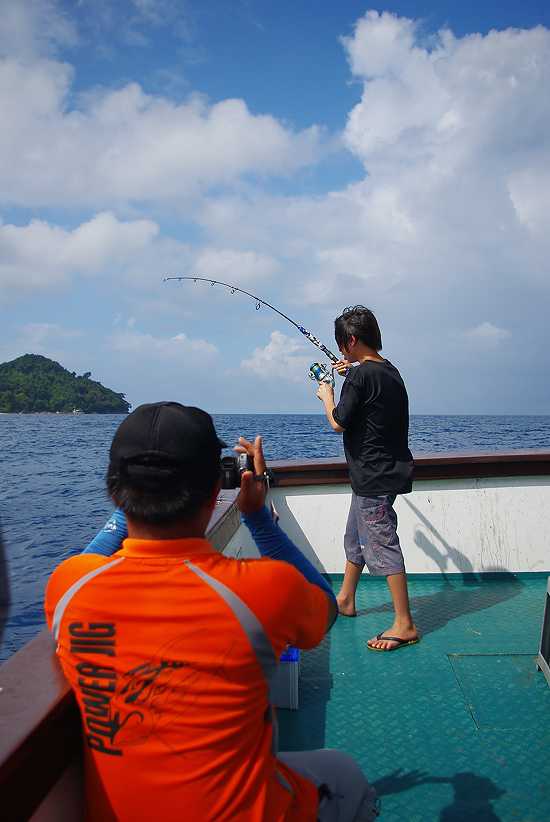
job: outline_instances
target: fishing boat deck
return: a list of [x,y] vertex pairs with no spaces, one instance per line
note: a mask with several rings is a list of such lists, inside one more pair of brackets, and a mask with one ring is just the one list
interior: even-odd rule
[[[302,652],[298,711],[279,710],[280,750],[332,747],[349,752],[358,760],[381,796],[384,822],[549,822],[550,818],[550,688],[544,674],[536,669],[550,564],[547,533],[550,450],[415,455],[415,486],[399,511],[401,538],[406,549],[412,611],[422,637],[420,643],[387,654],[368,650],[366,640],[391,626],[393,611],[385,579],[364,576],[359,586],[356,619],[340,618],[318,650]],[[0,667],[0,805],[4,822],[81,820],[80,724],[74,698],[56,660],[54,639],[45,629]],[[279,484],[271,491],[286,532],[325,574],[339,570],[349,482],[345,462],[326,458],[272,464]],[[236,490],[222,493],[207,534],[214,547],[230,556],[253,556],[255,548],[234,505]],[[329,573],[335,590],[339,589],[342,577]],[[544,648],[545,660],[550,654],[550,638]]]
[[[368,651],[366,640],[390,626],[393,613],[385,578],[364,577],[358,587],[357,618],[340,618],[318,649],[302,653],[298,711],[278,710],[281,751],[325,747],[342,749],[355,756],[381,797],[384,822],[464,822],[548,822],[550,818],[550,687],[537,665],[548,575],[498,573],[490,575],[410,576],[409,587],[412,613],[422,638],[419,644],[388,653]],[[341,578],[331,575],[334,590],[338,590]]]

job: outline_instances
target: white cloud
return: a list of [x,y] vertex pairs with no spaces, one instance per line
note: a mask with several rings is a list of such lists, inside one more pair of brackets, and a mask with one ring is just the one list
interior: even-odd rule
[[49,322],[30,322],[9,328],[9,336],[0,339],[0,361],[10,361],[26,353],[39,354],[60,363],[66,368],[70,362],[70,370],[81,368],[81,371],[88,370],[87,366],[92,356],[84,354],[81,360],[77,351],[83,346],[85,350],[91,336],[88,331],[62,326],[58,324]]
[[[550,140],[546,125],[550,117],[550,102],[547,91],[550,68],[550,33],[547,29],[492,31],[485,37],[476,34],[457,39],[448,31],[441,32],[430,50],[416,42],[417,23],[386,13],[369,12],[357,25],[354,36],[344,40],[353,73],[364,83],[362,100],[350,113],[345,133],[347,144],[369,170],[371,191],[391,181],[418,224],[418,216],[444,204],[443,217],[450,217],[449,185],[457,197],[472,196],[481,183],[490,188],[480,206],[496,205],[499,220],[509,193],[514,186],[521,189],[519,211],[529,211],[528,199],[539,198],[546,187],[544,177],[538,186],[519,183],[536,170],[546,173]],[[469,199],[468,208],[476,221],[476,199]],[[462,211],[467,205],[458,203]]]
[[278,331],[273,331],[269,343],[262,349],[258,348],[254,349],[251,359],[243,359],[240,364],[242,368],[252,371],[263,378],[269,380],[276,378],[301,382],[307,374],[314,355],[308,356],[302,353],[307,347],[298,339],[290,338]]
[[365,84],[362,102],[355,107],[350,114],[346,131],[346,140],[351,149],[364,159],[375,151],[395,144],[404,132],[414,143],[416,130],[425,127],[436,127],[448,110],[451,97],[434,72],[433,63],[443,56],[438,48],[430,53],[416,44],[416,22],[385,12],[370,11],[356,23],[354,36],[342,38],[353,74],[364,79]]
[[550,210],[550,172],[547,167],[543,169],[542,164],[535,163],[530,167],[525,167],[508,175],[508,190],[519,220],[532,234],[541,234],[548,231]]
[[39,290],[48,291],[66,286],[72,275],[79,274],[94,276],[100,273],[109,273],[132,266],[140,266],[143,261],[143,256],[154,243],[158,232],[157,224],[148,220],[120,221],[111,213],[101,213],[72,230],[35,219],[26,226],[0,225],[0,296],[7,297],[16,292],[30,293]]
[[193,268],[193,273],[200,277],[217,279],[244,287],[248,284],[256,284],[258,281],[276,277],[280,267],[278,261],[271,256],[250,250],[244,251],[228,248],[217,249],[207,248],[199,252]]
[[487,321],[476,327],[449,333],[449,337],[451,340],[477,347],[481,349],[491,348],[495,348],[504,341],[512,337],[511,332],[506,329],[498,327]]
[[[125,333],[110,340],[114,359],[135,370],[134,384],[142,383],[141,362],[154,372],[157,387],[170,378],[163,357],[177,373],[197,373],[204,355],[226,375],[259,338],[275,326],[250,307],[251,324],[235,323],[236,301],[213,300],[211,288],[178,291],[162,285],[163,276],[196,275],[237,284],[305,323],[331,347],[333,317],[346,305],[363,302],[379,315],[387,356],[407,365],[408,381],[428,412],[431,397],[444,397],[452,410],[454,395],[460,395],[460,346],[475,346],[491,352],[491,367],[513,347],[525,355],[537,373],[547,372],[548,306],[550,122],[550,32],[542,27],[459,37],[446,30],[427,40],[415,20],[369,11],[343,41],[352,73],[363,91],[343,128],[342,141],[357,160],[350,183],[327,194],[304,195],[306,175],[290,176],[299,169],[314,169],[323,192],[323,151],[333,147],[320,128],[296,133],[271,115],[254,116],[243,99],[210,102],[198,93],[182,100],[146,93],[129,70],[122,81],[115,76],[112,88],[94,88],[75,97],[73,67],[56,59],[55,43],[71,42],[75,28],[63,28],[64,17],[51,14],[42,41],[32,21],[17,22],[17,3],[3,3],[12,10],[13,48],[0,64],[0,199],[15,207],[0,228],[0,295],[32,299],[36,321],[63,322],[58,314],[40,314],[40,296],[90,293],[86,329],[102,322],[106,293]],[[239,374],[249,387],[260,378],[303,380],[316,355],[303,340],[275,332],[270,342],[242,361]],[[134,0],[133,31],[145,34],[144,17],[162,22],[163,1]],[[112,4],[102,2],[102,33],[113,30]],[[476,380],[484,365],[469,364],[468,379]],[[285,177],[284,193],[275,193],[276,176]],[[63,221],[75,213],[79,224],[68,228]],[[54,7],[29,0],[26,9]],[[134,327],[122,323],[128,315],[137,319]],[[78,6],[91,11],[97,4],[86,1]],[[16,226],[29,213],[38,219]],[[178,5],[166,0],[171,16]],[[426,374],[435,360],[438,373]],[[183,326],[188,336],[173,335]]]
[[[367,269],[378,273],[379,284],[411,282],[421,295],[423,285],[434,290],[422,296],[427,310],[460,282],[464,299],[475,286],[479,300],[484,298],[480,284],[496,280],[519,285],[519,277],[540,280],[545,277],[542,268],[548,251],[549,207],[548,165],[550,160],[550,101],[547,91],[550,68],[550,32],[541,26],[531,31],[511,30],[456,38],[445,30],[426,47],[418,41],[417,23],[385,13],[369,12],[357,25],[354,36],[344,40],[353,72],[363,81],[363,98],[350,114],[344,137],[369,172],[365,180],[348,190],[365,217],[364,258]],[[325,250],[343,270],[346,255],[337,247]],[[439,316],[456,313],[466,305],[460,296]]]
[[130,356],[135,363],[149,363],[153,361],[159,361],[166,365],[167,360],[173,363],[185,364],[188,370],[199,370],[209,365],[219,355],[219,350],[216,346],[201,339],[190,339],[183,332],[170,338],[156,338],[147,333],[126,330],[122,332],[117,332],[109,336],[107,341],[111,348]]
[[0,117],[7,126],[0,136],[0,186],[4,203],[29,206],[36,205],[88,206],[104,208],[145,201],[177,202],[179,208],[195,203],[200,194],[217,186],[234,184],[250,175],[290,175],[304,166],[316,162],[320,155],[320,135],[315,127],[296,134],[269,115],[252,115],[243,100],[229,99],[212,104],[198,94],[180,104],[144,93],[138,83],[132,82],[117,90],[97,89],[79,97],[79,108],[71,107],[70,86],[72,74],[69,66],[45,60],[29,64],[11,58],[0,62]]
[[34,351],[44,344],[48,344],[52,341],[56,341],[64,339],[73,339],[80,338],[85,336],[85,332],[79,329],[64,328],[58,325],[50,323],[30,323],[26,325],[17,327],[16,331],[23,335],[26,340],[29,350]]
[[0,27],[0,55],[16,54],[22,57],[34,58],[38,54],[50,54],[55,52],[60,44],[75,45],[77,41],[77,34],[75,25],[63,12],[56,0],[0,0],[0,12],[2,23]]

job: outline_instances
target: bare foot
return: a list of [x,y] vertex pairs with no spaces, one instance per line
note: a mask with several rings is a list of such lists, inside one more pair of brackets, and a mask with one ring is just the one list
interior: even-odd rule
[[338,613],[347,616],[355,616],[356,612],[354,599],[347,597],[341,596],[339,593],[336,598],[338,609]]

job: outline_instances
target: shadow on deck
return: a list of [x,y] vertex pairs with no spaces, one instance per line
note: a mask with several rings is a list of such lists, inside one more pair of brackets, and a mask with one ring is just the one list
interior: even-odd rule
[[[365,641],[391,625],[392,608],[385,579],[365,578],[358,587],[357,619],[340,619],[318,649],[302,653],[298,712],[278,710],[282,751],[331,746],[347,751],[357,759],[381,796],[385,822],[528,822],[550,821],[550,688],[535,662],[539,649],[547,576],[498,574],[485,577],[411,577],[409,587],[412,611],[422,637],[421,643],[390,653],[369,652]],[[340,580],[333,576],[333,586],[337,591]]]

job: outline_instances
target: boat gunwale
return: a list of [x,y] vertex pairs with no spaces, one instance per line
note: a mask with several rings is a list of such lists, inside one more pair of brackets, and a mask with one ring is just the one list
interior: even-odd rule
[[[422,452],[413,454],[414,462],[413,481],[448,479],[542,476],[550,475],[550,448],[491,451]],[[338,457],[270,461],[269,466],[273,470],[279,486],[286,487],[293,485],[332,484],[349,483],[349,473],[345,460]]]
[[[80,724],[76,702],[59,664],[55,651],[55,642],[47,627],[0,666],[0,806],[10,812],[2,818],[7,822],[26,822],[55,785],[65,768],[81,751]],[[550,448],[492,452],[486,451],[426,453],[416,454],[414,480],[449,480],[470,477],[537,477],[550,475]],[[319,458],[315,459],[269,462],[280,487],[350,483],[346,462],[340,458]],[[222,491],[209,525],[207,537],[220,552],[241,523],[235,501],[238,490]]]

